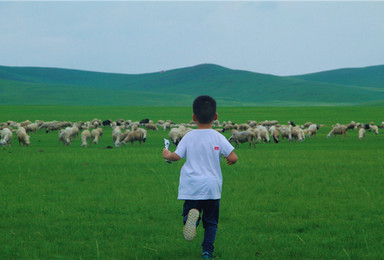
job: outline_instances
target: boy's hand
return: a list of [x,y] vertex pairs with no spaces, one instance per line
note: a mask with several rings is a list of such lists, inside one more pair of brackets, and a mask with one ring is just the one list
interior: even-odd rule
[[164,148],[163,147],[163,151],[162,155],[164,159],[169,160],[168,158],[171,154],[172,153],[168,150]]
[[181,159],[176,153],[173,153],[168,150],[164,148],[163,147],[163,151],[162,155],[165,160],[172,161],[177,161]]
[[229,156],[224,158],[227,160],[227,164],[230,165],[232,165],[236,163],[238,159],[237,155],[233,152],[232,152],[228,155]]

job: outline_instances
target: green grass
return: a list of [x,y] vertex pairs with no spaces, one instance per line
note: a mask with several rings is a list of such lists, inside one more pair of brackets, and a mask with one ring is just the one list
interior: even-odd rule
[[[248,119],[290,121],[300,124],[309,121],[326,124],[316,136],[301,143],[283,141],[278,144],[257,144],[257,149],[247,149],[247,144],[243,144],[236,151],[240,161],[231,167],[222,162],[224,181],[219,225],[215,247],[215,255],[222,259],[384,259],[384,253],[384,213],[382,191],[384,185],[383,156],[384,135],[369,133],[362,142],[357,137],[357,131],[348,132],[347,137],[326,138],[330,125],[337,122],[346,123],[352,120],[364,122],[382,122],[383,107],[265,108],[219,108],[219,119],[245,123]],[[169,132],[149,132],[147,142],[141,146],[137,145],[111,149],[105,147],[112,144],[111,130],[106,128],[100,143],[85,149],[80,147],[80,140],[76,139],[68,148],[58,144],[57,132],[47,134],[43,132],[31,133],[31,147],[19,147],[14,136],[12,148],[0,149],[1,166],[0,175],[0,259],[198,259],[204,228],[199,227],[196,239],[190,243],[184,241],[182,234],[182,201],[177,201],[178,178],[183,161],[169,165],[161,159],[162,140]],[[1,106],[0,111],[0,122],[7,120],[82,120],[122,118],[136,120],[148,117],[154,120],[171,119],[178,123],[190,121],[192,109],[183,107],[87,107]]]

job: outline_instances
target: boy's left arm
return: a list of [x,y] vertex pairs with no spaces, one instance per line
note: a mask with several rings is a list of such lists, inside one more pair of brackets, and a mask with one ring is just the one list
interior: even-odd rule
[[175,153],[173,153],[168,150],[164,148],[163,147],[163,151],[162,155],[164,159],[171,161],[177,161],[181,159],[180,156]]
[[231,165],[236,163],[238,159],[237,155],[232,151],[226,158],[227,162],[227,164]]

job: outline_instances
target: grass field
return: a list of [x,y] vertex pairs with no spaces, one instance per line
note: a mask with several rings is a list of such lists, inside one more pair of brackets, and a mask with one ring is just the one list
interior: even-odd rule
[[[222,162],[224,181],[219,225],[214,254],[220,259],[384,259],[384,201],[383,197],[384,177],[384,139],[383,128],[378,136],[370,132],[362,142],[357,137],[357,130],[348,132],[347,137],[325,138],[332,124],[354,121],[379,123],[383,121],[384,107],[349,107],[245,108],[218,108],[219,120],[230,120],[240,123],[252,119],[259,121],[267,119],[284,122],[291,120],[298,124],[310,121],[326,125],[316,136],[301,143],[284,141],[278,144],[257,144],[257,149],[248,149],[245,143],[235,150],[240,159],[236,165],[229,166]],[[105,149],[112,144],[111,129],[106,128],[99,144],[85,149],[80,147],[80,140],[76,138],[68,148],[58,144],[57,132],[47,134],[42,131],[31,135],[31,147],[19,147],[14,135],[12,148],[0,149],[0,259],[199,259],[204,228],[199,227],[196,239],[188,243],[182,237],[182,201],[177,201],[178,178],[183,161],[169,165],[161,157],[163,139],[169,132],[149,132],[146,144]],[[171,119],[178,123],[191,121],[191,108],[177,107],[96,107],[32,106],[0,106],[0,122],[8,120],[62,120],[123,119],[140,120],[147,117],[155,121]]]

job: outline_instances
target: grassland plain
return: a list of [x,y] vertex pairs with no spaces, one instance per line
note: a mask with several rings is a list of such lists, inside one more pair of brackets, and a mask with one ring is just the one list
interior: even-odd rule
[[[245,108],[219,108],[219,119],[245,123],[248,119],[263,120],[274,119],[284,122],[291,120],[299,124],[310,121],[327,125],[314,137],[301,143],[283,141],[278,144],[257,144],[257,149],[247,149],[247,144],[243,144],[236,151],[240,159],[236,165],[229,166],[222,162],[224,180],[220,220],[216,243],[216,257],[224,259],[384,259],[384,213],[382,188],[384,184],[384,134],[375,135],[370,132],[362,142],[357,137],[357,131],[349,131],[346,138],[326,138],[330,125],[337,122],[346,123],[352,120],[364,122],[383,122],[384,107]],[[68,148],[58,144],[57,132],[47,134],[41,131],[31,135],[31,147],[18,147],[15,136],[12,148],[0,149],[1,166],[0,171],[0,259],[198,259],[204,229],[199,226],[197,238],[191,243],[185,242],[182,235],[181,202],[176,200],[179,174],[183,161],[168,165],[161,157],[163,139],[169,132],[149,132],[147,142],[142,146],[137,145],[111,149],[105,147],[112,144],[111,129],[106,128],[100,143],[85,149],[80,147],[80,140],[76,139]],[[177,122],[189,122],[192,109],[181,107],[122,107],[0,106],[0,122],[8,120],[81,120],[122,118],[136,120],[148,117],[154,120],[171,119]]]

